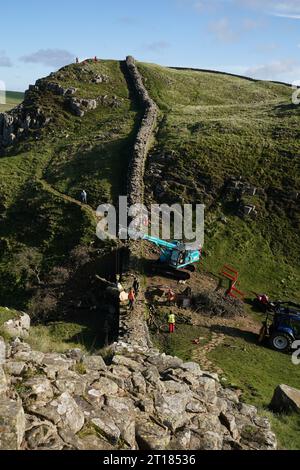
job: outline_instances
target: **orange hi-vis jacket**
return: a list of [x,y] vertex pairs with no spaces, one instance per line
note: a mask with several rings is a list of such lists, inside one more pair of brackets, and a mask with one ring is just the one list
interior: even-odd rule
[[135,300],[135,296],[134,292],[129,292],[128,298],[130,301],[134,301]]

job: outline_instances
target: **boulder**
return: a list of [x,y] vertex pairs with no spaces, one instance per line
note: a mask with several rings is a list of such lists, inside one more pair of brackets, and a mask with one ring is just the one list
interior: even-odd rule
[[118,411],[115,407],[106,406],[103,410],[103,413],[107,414],[113,421],[114,423],[120,431],[120,436],[124,443],[132,449],[136,449],[135,432],[135,415],[134,410],[130,409],[127,411],[123,410],[122,412]]
[[55,383],[56,388],[62,393],[67,392],[74,395],[83,396],[87,387],[87,383],[83,376],[80,376],[76,373],[72,371],[68,370],[58,371],[57,377]]
[[20,351],[15,354],[14,355],[14,359],[19,361],[23,361],[27,363],[31,363],[35,365],[41,365],[43,361],[45,355],[41,352],[35,351],[28,350],[30,351]]
[[1,397],[0,404],[0,450],[19,450],[21,446],[23,439],[25,431],[25,414],[22,405],[21,401],[15,401],[7,398]]
[[67,427],[75,434],[81,430],[84,424],[84,414],[70,394],[67,391],[57,398],[50,403],[51,406],[61,418],[58,424],[61,427]]
[[37,405],[42,405],[47,403],[52,399],[54,395],[52,386],[50,381],[46,378],[42,376],[37,376],[26,380],[23,384],[22,391],[20,391],[20,395],[26,404],[33,403]]
[[157,394],[155,398],[155,407],[156,413],[162,423],[173,432],[187,424],[190,418],[186,412],[186,408],[187,404],[191,399],[191,393],[176,393],[171,395],[163,395]]
[[191,438],[190,444],[190,448],[194,450],[209,450],[211,451],[222,450],[223,444],[223,435],[213,431],[208,431],[201,434],[202,433],[193,432]]
[[8,382],[2,366],[1,364],[0,366],[0,397],[5,394],[5,393],[8,389]]
[[95,426],[95,428],[103,434],[108,439],[111,444],[116,445],[119,440],[121,435],[121,431],[120,430],[116,425],[114,421],[108,414],[103,412],[104,411],[100,411],[97,415],[97,416],[91,419],[91,423]]
[[85,357],[84,357],[82,362],[84,366],[87,370],[96,371],[97,371],[107,370],[107,367],[102,357],[103,356],[87,356]]
[[4,364],[6,359],[6,345],[3,338],[1,336],[0,339],[0,366]]
[[26,338],[29,336],[30,322],[30,316],[25,313],[21,313],[17,318],[8,320],[8,321],[3,324],[3,328],[6,333],[10,336],[14,338]]
[[140,450],[165,450],[168,446],[170,442],[171,436],[169,431],[165,427],[161,426],[154,422],[149,419],[150,418],[146,416],[137,418],[136,425],[136,439]]
[[113,395],[117,395],[119,388],[117,384],[113,381],[106,377],[100,377],[100,379],[92,384],[92,389],[98,391],[103,395],[109,395],[107,396]]
[[26,363],[21,361],[16,361],[10,360],[6,362],[4,366],[6,373],[8,373],[10,375],[17,376],[21,376],[27,369],[27,365]]
[[99,437],[95,434],[90,434],[85,436],[80,439],[81,441],[82,449],[85,450],[89,450],[93,451],[98,450],[113,450],[114,448],[109,442],[104,439]]
[[44,355],[44,357],[42,361],[42,365],[47,375],[50,380],[55,380],[58,372],[59,372],[70,369],[71,367],[75,365],[75,361],[66,357],[64,354],[53,353],[49,353]]
[[57,429],[55,425],[49,421],[40,419],[32,415],[26,415],[26,434],[25,432],[26,443],[29,450],[62,450],[64,446],[64,443],[58,434]]
[[283,384],[278,386],[275,390],[270,406],[274,411],[281,412],[295,412],[300,413],[300,390]]
[[120,365],[124,366],[133,372],[135,372],[143,369],[143,366],[138,362],[134,360],[124,356],[119,355],[115,355],[113,359],[112,363],[116,365]]

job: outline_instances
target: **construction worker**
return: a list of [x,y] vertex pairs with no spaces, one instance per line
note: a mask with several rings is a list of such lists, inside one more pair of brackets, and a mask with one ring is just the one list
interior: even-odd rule
[[171,306],[173,302],[174,302],[176,297],[174,292],[170,289],[169,288],[167,295],[168,305]]
[[140,285],[139,281],[137,277],[135,277],[134,280],[133,285],[133,289],[135,293],[135,295],[137,295],[139,291],[140,287]]
[[175,329],[175,322],[176,324],[175,314],[170,311],[169,315],[168,316],[169,332],[170,334],[174,333]]
[[82,190],[80,197],[81,197],[81,201],[83,204],[87,204],[87,194],[85,190]]
[[129,310],[132,311],[134,307],[135,299],[135,293],[133,288],[131,288],[129,292],[128,298],[129,302]]

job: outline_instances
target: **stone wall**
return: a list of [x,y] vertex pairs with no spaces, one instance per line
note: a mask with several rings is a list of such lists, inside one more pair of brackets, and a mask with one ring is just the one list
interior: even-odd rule
[[135,142],[131,161],[128,174],[128,192],[129,204],[131,205],[139,203],[143,203],[144,197],[144,173],[147,154],[156,122],[158,113],[158,109],[155,103],[149,95],[143,83],[142,77],[136,67],[134,58],[129,55],[126,59],[126,66],[136,94],[144,110],[143,116],[137,135]]

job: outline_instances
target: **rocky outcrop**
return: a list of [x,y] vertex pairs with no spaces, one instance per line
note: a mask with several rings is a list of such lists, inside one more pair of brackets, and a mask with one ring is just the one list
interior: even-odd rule
[[27,343],[13,341],[7,348],[5,364],[6,391],[2,390],[0,408],[0,449],[60,450],[64,449],[93,450],[129,449],[172,450],[239,449],[276,449],[276,440],[267,419],[259,417],[255,408],[241,403],[235,392],[220,385],[217,375],[204,371],[195,363],[186,363],[180,359],[162,354],[151,347],[120,341],[113,345],[113,354],[108,364],[99,356],[87,356],[77,350],[62,354],[52,353],[44,354],[32,350]]
[[279,412],[288,412],[286,413],[295,412],[300,413],[300,390],[294,388],[287,385],[282,384],[275,389],[273,397],[270,406],[274,411]]
[[128,175],[128,189],[129,205],[138,204],[142,204],[144,197],[144,175],[146,158],[148,149],[151,142],[152,135],[156,122],[158,113],[158,109],[155,103],[149,95],[143,83],[142,77],[138,70],[133,57],[129,56],[126,59],[126,66],[136,94],[144,110],[143,116],[135,142]]
[[46,126],[51,120],[51,118],[46,116],[38,106],[28,106],[25,100],[24,102],[9,112],[7,113],[0,113],[0,150],[15,143],[29,135],[30,131],[37,131]]
[[3,330],[10,336],[16,338],[24,338],[28,337],[29,334],[30,324],[31,323],[29,315],[25,313],[21,313],[17,318],[11,319],[4,323],[3,326]]
[[115,96],[111,97],[105,95],[99,97],[95,99],[81,99],[73,97],[66,99],[66,102],[68,107],[72,113],[79,117],[83,117],[87,111],[96,109],[99,105],[103,106],[107,106],[112,108],[116,108],[120,107],[122,103],[120,99]]

